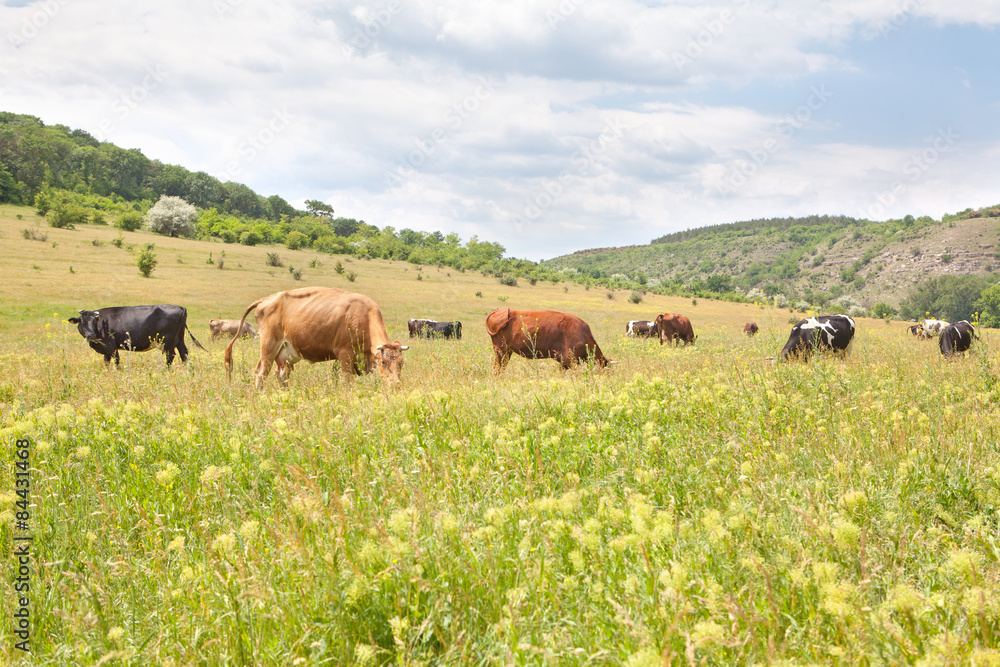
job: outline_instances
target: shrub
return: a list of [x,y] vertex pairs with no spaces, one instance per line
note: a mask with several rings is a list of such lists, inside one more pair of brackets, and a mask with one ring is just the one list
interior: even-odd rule
[[884,302],[878,302],[871,308],[870,315],[872,318],[883,319],[894,318],[897,314],[897,309]]
[[172,237],[192,237],[195,233],[194,221],[197,216],[197,209],[181,198],[167,195],[162,195],[158,201],[147,211],[146,218],[147,227],[150,231]]
[[278,267],[283,267],[284,265],[278,254],[273,252],[268,252],[266,256],[265,263],[267,266]]
[[347,271],[345,275],[345,276],[349,282],[354,282],[357,276],[356,272],[351,271]]
[[639,304],[642,300],[642,294],[637,291],[633,291],[630,295],[628,300],[634,304]]
[[239,244],[250,246],[255,246],[259,244],[263,241],[263,237],[257,232],[253,230],[248,230],[241,233],[239,237]]
[[28,228],[22,230],[22,234],[25,239],[30,240],[34,240],[44,242],[47,240],[47,233],[42,231],[39,229],[26,229]]
[[157,263],[157,259],[154,251],[155,245],[152,243],[147,243],[137,257],[136,264],[141,275],[146,278],[150,277]]
[[339,260],[338,259],[334,268],[335,272],[339,275],[343,274],[345,269],[341,261]]
[[507,286],[516,287],[518,284],[517,279],[513,276],[506,275],[502,275],[497,279],[500,284]]
[[59,201],[53,204],[49,212],[48,219],[49,225],[56,228],[62,228],[73,229],[76,224],[86,224],[88,217],[87,210],[71,202],[65,201]]
[[606,297],[608,300],[612,300],[614,299],[614,295],[613,292],[609,291],[606,293]]
[[118,228],[125,231],[137,231],[142,225],[142,216],[139,212],[132,210],[122,213],[113,224]]
[[309,243],[309,237],[298,231],[291,231],[285,238],[285,244],[288,249],[293,250],[297,250],[308,245]]

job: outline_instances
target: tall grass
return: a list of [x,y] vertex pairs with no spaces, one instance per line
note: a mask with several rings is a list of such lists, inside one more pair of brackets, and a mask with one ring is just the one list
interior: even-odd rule
[[[788,312],[752,310],[763,332],[751,341],[739,334],[750,310],[703,300],[692,314],[699,344],[681,349],[623,337],[624,322],[634,318],[634,303],[538,285],[517,299],[585,314],[606,354],[620,363],[606,372],[586,367],[565,373],[553,362],[515,359],[498,378],[479,314],[497,304],[473,295],[493,288],[481,277],[413,308],[437,274],[428,270],[425,280],[375,284],[388,319],[471,311],[463,341],[411,340],[401,386],[387,389],[374,375],[344,383],[335,364],[298,365],[288,388],[253,389],[254,342],[239,341],[233,383],[224,382],[221,341],[168,370],[160,353],[123,353],[121,369],[107,368],[59,313],[25,310],[31,334],[9,334],[0,345],[0,432],[6,446],[22,435],[33,438],[33,664],[267,665],[416,664],[1000,664],[1000,535],[1000,424],[992,337],[971,357],[945,363],[932,345],[905,336],[902,326],[863,320],[852,357],[773,366],[765,360],[785,342]],[[12,486],[7,484],[0,542],[10,545]],[[2,655],[16,659],[9,622],[0,625]],[[195,312],[214,295],[196,285],[189,300]],[[214,281],[261,280],[204,267]],[[684,304],[649,298],[651,311],[683,311]],[[2,590],[4,610],[15,606],[9,575]],[[222,296],[234,311],[250,303],[227,293]]]

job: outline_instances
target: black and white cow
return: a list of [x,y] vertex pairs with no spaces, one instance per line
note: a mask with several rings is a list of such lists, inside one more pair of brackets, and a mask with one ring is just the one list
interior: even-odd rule
[[972,324],[964,320],[947,325],[942,329],[939,335],[939,344],[942,355],[948,357],[956,353],[964,352],[970,348],[976,333]]
[[447,339],[455,337],[457,341],[461,339],[462,323],[459,321],[443,322],[429,321],[423,325],[422,332],[428,339],[437,336],[442,336]]
[[110,307],[92,311],[80,310],[79,317],[69,318],[69,322],[77,325],[80,333],[94,350],[103,355],[107,364],[113,357],[117,366],[120,362],[118,350],[145,351],[155,348],[162,349],[166,356],[166,362],[168,366],[172,363],[175,353],[179,352],[182,362],[187,360],[188,350],[184,342],[184,332],[186,328],[192,340],[200,349],[205,349],[194,337],[186,323],[187,313],[185,308],[177,305],[150,305],[142,306]]
[[791,356],[799,357],[806,362],[814,349],[829,350],[840,353],[843,358],[849,353],[856,327],[853,319],[845,315],[830,315],[804,318],[794,325],[788,340],[781,353],[781,358],[786,360]]
[[658,337],[659,333],[658,328],[655,321],[629,321],[626,326],[626,336],[633,337]]

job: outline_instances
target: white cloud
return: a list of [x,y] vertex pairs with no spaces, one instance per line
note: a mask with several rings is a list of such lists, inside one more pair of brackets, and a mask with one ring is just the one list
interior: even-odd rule
[[[151,157],[245,182],[263,195],[279,194],[294,202],[320,197],[344,214],[379,225],[450,231],[501,242],[515,255],[539,258],[586,247],[644,242],[675,229],[771,215],[859,212],[902,175],[907,157],[925,149],[922,135],[882,142],[856,138],[868,103],[839,88],[833,101],[813,107],[809,97],[824,78],[873,76],[851,42],[878,39],[893,49],[895,35],[919,25],[996,26],[1000,21],[1000,2],[861,0],[847,2],[730,0],[657,3],[566,0],[487,2],[377,0],[356,2],[218,0],[150,5],[114,0],[44,0],[0,5],[0,25],[10,26],[0,45],[0,107],[99,134],[124,147],[138,147]],[[995,138],[977,140],[975,127],[961,130],[968,136],[883,209],[887,215],[953,210],[987,203],[997,178]],[[975,62],[951,65],[960,81],[988,86]],[[927,111],[927,135],[943,121]],[[608,133],[609,122],[621,125],[620,137]]]

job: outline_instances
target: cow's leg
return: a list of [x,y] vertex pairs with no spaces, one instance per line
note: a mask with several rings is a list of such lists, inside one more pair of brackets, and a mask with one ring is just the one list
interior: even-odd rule
[[261,331],[261,338],[260,357],[255,368],[255,384],[258,389],[262,388],[273,363],[278,355],[283,344],[283,340],[269,334],[269,332]]
[[164,345],[164,351],[166,359],[166,364],[169,368],[171,365],[176,353],[175,348],[172,346]]
[[176,347],[181,359],[181,361],[186,363],[188,358],[189,352],[187,347],[184,341],[184,333],[183,328],[179,334]]
[[351,350],[340,350],[336,356],[341,368],[342,373],[344,374],[345,380],[349,383],[353,382],[354,376],[359,374],[359,370],[356,366],[354,355]]
[[494,347],[495,357],[494,369],[498,374],[505,368],[512,354],[511,350],[508,348],[502,348],[504,349]]

